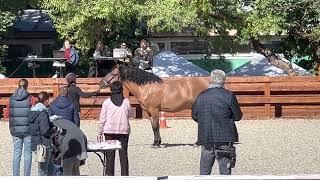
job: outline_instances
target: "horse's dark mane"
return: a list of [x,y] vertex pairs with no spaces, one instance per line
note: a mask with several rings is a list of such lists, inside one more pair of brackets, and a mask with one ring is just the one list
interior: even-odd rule
[[119,67],[120,77],[122,81],[130,81],[135,83],[139,85],[142,85],[150,83],[161,83],[163,82],[161,78],[149,72],[147,72],[138,68],[127,66],[120,65]]

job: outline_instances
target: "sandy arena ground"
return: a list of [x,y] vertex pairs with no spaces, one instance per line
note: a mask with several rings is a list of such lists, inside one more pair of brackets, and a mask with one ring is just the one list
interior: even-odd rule
[[[289,175],[320,174],[320,132],[319,134],[320,121],[316,120],[298,119],[293,120],[283,119],[261,121],[257,120],[243,120],[237,123],[240,139],[240,144],[237,145],[237,155],[238,155],[236,167],[232,172],[236,175]],[[169,128],[165,129],[161,129],[161,134],[163,143],[167,144],[167,148],[151,149],[150,146],[153,140],[153,134],[149,120],[131,120],[132,132],[129,142],[129,157],[130,175],[135,176],[164,176],[169,175],[176,176],[197,175],[199,171],[200,146],[195,148],[191,145],[196,141],[197,131],[196,123],[191,120],[166,120]],[[12,173],[12,141],[8,126],[8,122],[0,121],[0,131],[2,135],[0,143],[0,176],[10,176]],[[89,157],[85,165],[81,167],[81,174],[94,176],[98,175],[102,175],[102,166],[97,156],[93,153],[89,153]],[[87,135],[89,140],[94,140],[96,135],[97,121],[82,121],[81,126],[83,130]],[[33,176],[37,174],[37,164],[33,163],[32,172]],[[120,175],[119,162],[116,158],[116,175]],[[218,174],[216,162],[213,174]]]

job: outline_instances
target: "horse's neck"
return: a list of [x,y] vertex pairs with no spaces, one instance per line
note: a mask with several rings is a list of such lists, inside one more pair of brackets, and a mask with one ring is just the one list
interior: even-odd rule
[[141,89],[141,87],[135,83],[129,81],[125,81],[124,83],[123,81],[123,85],[127,88],[129,92],[137,98],[140,97],[141,93],[140,87]]

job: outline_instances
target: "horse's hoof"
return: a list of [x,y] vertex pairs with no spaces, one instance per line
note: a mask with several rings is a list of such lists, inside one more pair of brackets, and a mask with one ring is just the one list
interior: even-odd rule
[[194,149],[195,148],[199,147],[199,145],[197,144],[193,144]]
[[158,145],[152,144],[150,147],[155,149],[160,148],[160,145]]
[[162,148],[166,148],[168,147],[164,144],[161,144],[160,147]]

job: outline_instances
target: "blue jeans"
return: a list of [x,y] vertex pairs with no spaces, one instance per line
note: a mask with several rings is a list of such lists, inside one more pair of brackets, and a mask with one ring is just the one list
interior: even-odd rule
[[31,144],[31,136],[29,135],[27,136],[12,136],[13,140],[13,176],[19,176],[20,174],[20,164],[22,152],[22,149],[24,149],[24,176],[30,176],[31,172],[32,155]]
[[55,174],[55,169],[53,161],[53,158],[52,147],[47,147],[46,157],[46,161],[44,162],[38,162],[38,176],[54,176]]

